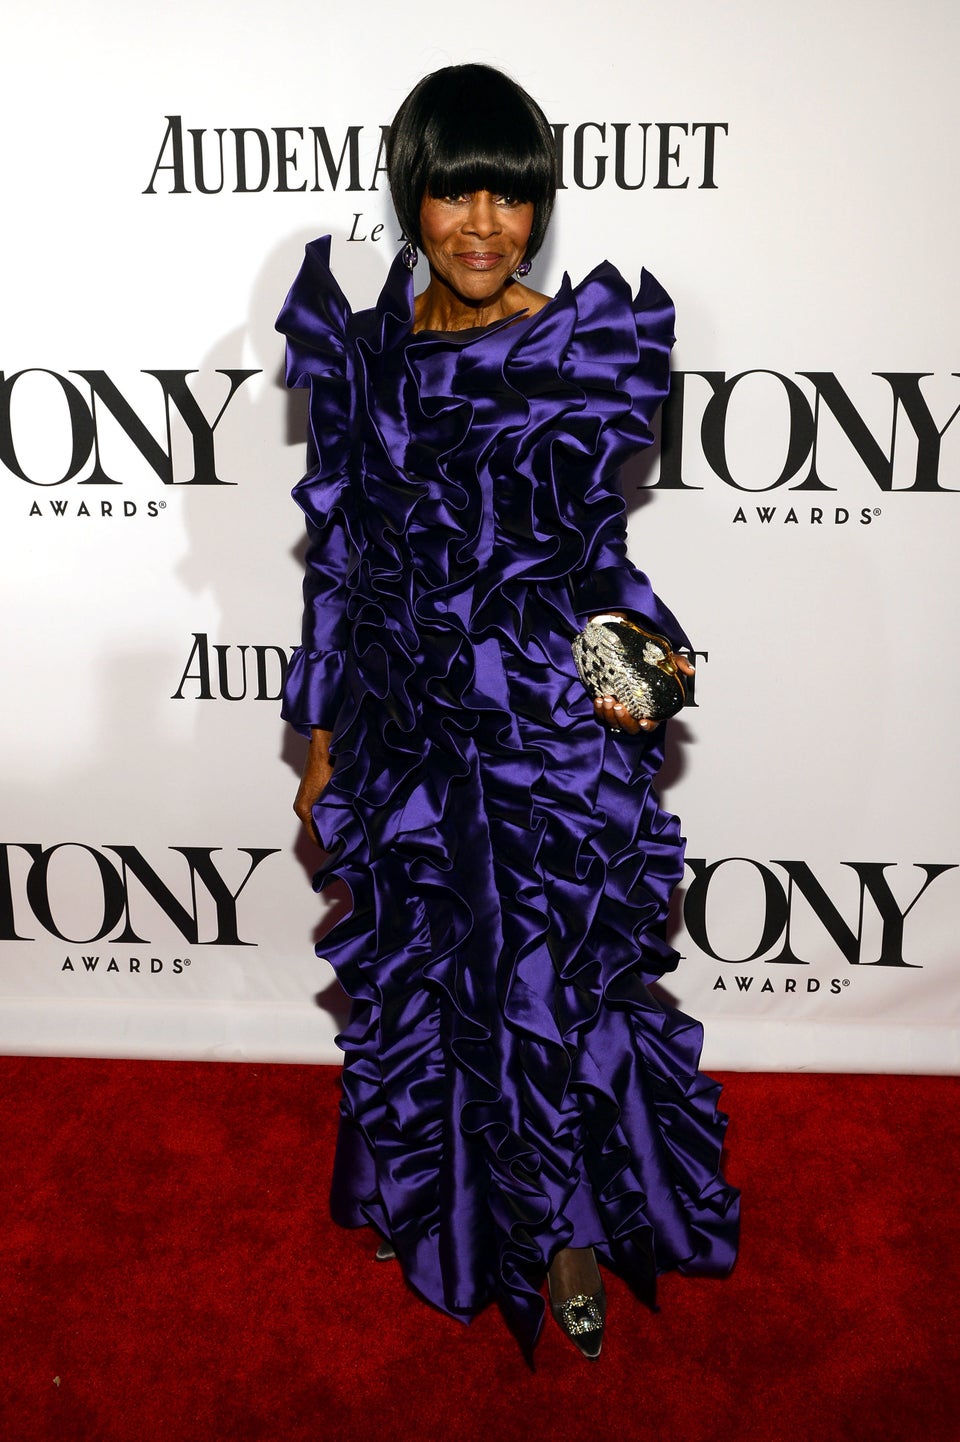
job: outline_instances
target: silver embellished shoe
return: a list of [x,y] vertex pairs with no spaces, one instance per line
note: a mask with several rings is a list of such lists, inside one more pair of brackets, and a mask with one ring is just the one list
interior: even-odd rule
[[548,1289],[552,1315],[563,1332],[567,1335],[583,1356],[591,1360],[597,1360],[601,1351],[606,1311],[606,1296],[603,1284],[594,1295],[577,1294],[558,1303],[554,1301],[551,1280],[548,1274]]
[[379,1262],[384,1262],[396,1260],[396,1252],[391,1242],[384,1240],[378,1247],[375,1254],[375,1260]]

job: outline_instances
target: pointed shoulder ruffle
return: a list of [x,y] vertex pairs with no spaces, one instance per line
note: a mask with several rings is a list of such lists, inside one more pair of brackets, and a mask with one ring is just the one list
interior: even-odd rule
[[586,386],[611,386],[629,396],[632,414],[646,425],[669,389],[669,355],[674,342],[674,308],[669,296],[651,273],[642,269],[640,287],[632,299],[628,283],[610,262],[602,262],[573,293],[577,310],[577,321],[563,363],[565,371]]
[[305,386],[315,376],[339,376],[343,370],[346,330],[352,311],[330,268],[330,236],[325,236],[306,244],[304,260],[276,321],[276,329],[287,338],[286,367],[286,382],[289,387]]
[[669,390],[669,356],[674,340],[674,307],[668,295],[651,274],[643,269],[637,296],[614,265],[604,261],[576,286],[565,275],[556,296],[522,329],[505,367],[518,377],[525,371],[528,388],[538,369],[543,387],[550,371],[569,389],[570,399],[558,420],[560,429],[606,467],[619,465],[629,454],[652,441],[650,421]]
[[330,236],[308,243],[302,265],[277,319],[276,328],[286,336],[286,383],[290,388],[309,387],[308,472],[293,490],[294,498],[314,525],[323,525],[345,487],[350,468],[352,395],[352,365],[346,336],[352,310],[330,269]]

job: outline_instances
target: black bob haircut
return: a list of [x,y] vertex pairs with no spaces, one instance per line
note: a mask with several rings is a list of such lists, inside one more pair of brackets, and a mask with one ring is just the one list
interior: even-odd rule
[[387,144],[387,169],[394,207],[406,237],[422,248],[419,214],[424,195],[442,197],[484,189],[534,204],[534,219],[525,257],[532,258],[543,243],[557,191],[555,137],[540,107],[516,82],[492,67],[476,64],[445,67],[424,77],[402,103],[394,119]]

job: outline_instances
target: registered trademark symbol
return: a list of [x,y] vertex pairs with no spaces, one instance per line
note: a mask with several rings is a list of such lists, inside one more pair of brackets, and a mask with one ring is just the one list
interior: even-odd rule
[[[183,966],[191,966],[191,958],[183,958]],[[849,985],[849,982],[845,983]]]
[[873,510],[873,516],[880,516],[882,513],[881,508],[875,507]]
[[[159,503],[159,509],[165,509],[167,504],[166,501],[161,500]],[[879,514],[879,511],[875,511],[875,514]]]
[[841,984],[845,987],[848,987],[850,984],[850,978],[844,978]]

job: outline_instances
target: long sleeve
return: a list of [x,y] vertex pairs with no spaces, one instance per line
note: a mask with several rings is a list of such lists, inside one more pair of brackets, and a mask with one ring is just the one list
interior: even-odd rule
[[609,609],[630,611],[666,637],[675,648],[690,644],[676,619],[655,593],[647,576],[633,565],[627,554],[625,505],[619,483],[618,468],[631,455],[653,441],[650,422],[669,390],[669,356],[673,342],[674,308],[667,294],[651,274],[643,270],[639,290],[632,302],[621,278],[607,266],[594,273],[603,279],[603,290],[585,295],[580,308],[580,321],[562,363],[562,373],[592,395],[582,417],[600,414],[607,420],[618,409],[617,420],[594,435],[582,430],[583,453],[578,466],[576,505],[586,543],[583,557],[572,578],[573,604],[579,620]]
[[654,591],[648,577],[634,566],[627,555],[625,527],[625,510],[622,497],[608,485],[595,500],[591,508],[598,517],[603,513],[603,518],[592,533],[588,552],[573,588],[574,610],[584,624],[591,616],[607,611],[626,611],[634,613],[651,629],[663,635],[675,650],[690,646],[690,642],[676,618]]
[[342,517],[333,512],[321,527],[307,518],[307,544],[303,588],[304,606],[300,647],[295,648],[285,679],[281,715],[302,734],[309,735],[312,726],[332,730],[341,701],[347,629],[345,611],[346,582],[349,574],[352,546]]
[[329,271],[329,237],[307,245],[305,260],[278,318],[277,327],[287,337],[286,380],[289,386],[310,388],[307,472],[292,493],[305,515],[308,539],[303,588],[304,605],[301,644],[294,652],[286,677],[281,715],[299,731],[308,735],[312,726],[332,729],[342,698],[343,667],[348,634],[346,607],[354,545],[351,534],[353,507],[351,473],[351,403],[350,360],[345,337],[350,308]]

